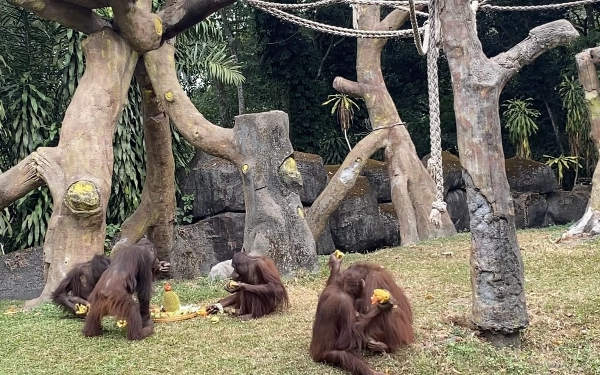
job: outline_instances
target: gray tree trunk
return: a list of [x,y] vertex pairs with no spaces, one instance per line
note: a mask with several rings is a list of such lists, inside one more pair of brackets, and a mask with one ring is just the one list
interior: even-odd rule
[[282,274],[289,274],[299,266],[309,270],[317,270],[318,266],[317,262],[315,241],[307,224],[299,194],[303,181],[293,156],[293,150],[289,137],[289,122],[287,114],[281,111],[271,111],[265,113],[240,115],[235,117],[234,140],[244,160],[241,169],[244,186],[244,195],[246,208],[244,246],[245,250],[260,252],[274,259]]
[[524,267],[516,235],[513,204],[506,176],[502,142],[498,100],[503,87],[516,72],[546,51],[576,38],[579,34],[568,21],[557,21],[532,29],[529,37],[507,52],[490,59],[484,55],[475,27],[475,13],[470,9],[470,0],[443,0],[439,5],[441,26],[444,43],[443,48],[448,60],[453,87],[459,149],[471,219],[470,223],[472,239],[471,255],[472,309],[472,320],[494,344],[499,346],[520,345],[520,331],[528,326],[524,286]]

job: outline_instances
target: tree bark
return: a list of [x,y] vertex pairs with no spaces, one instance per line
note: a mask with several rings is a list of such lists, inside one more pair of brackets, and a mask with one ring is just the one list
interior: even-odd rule
[[[409,245],[423,240],[441,236],[447,236],[456,233],[454,226],[447,212],[442,214],[442,225],[438,229],[429,219],[431,205],[435,199],[435,183],[418,157],[412,140],[398,113],[395,105],[386,87],[381,68],[381,53],[388,39],[358,38],[357,43],[357,82],[352,82],[339,77],[334,80],[334,88],[340,92],[363,99],[368,110],[371,123],[374,129],[386,129],[387,135],[385,154],[391,186],[392,200],[398,219],[402,245]],[[408,19],[408,11],[394,10],[381,21],[380,6],[367,5],[358,7],[358,29],[383,30],[397,29]]]
[[241,173],[244,184],[244,193],[246,209],[246,222],[244,245],[248,251],[260,252],[271,256],[282,273],[287,274],[300,269],[314,271],[318,268],[314,240],[310,235],[297,189],[298,180],[300,176],[291,157],[293,150],[289,139],[287,115],[279,111],[273,111],[268,113],[238,116],[233,129],[222,128],[211,123],[200,114],[189,99],[178,82],[175,68],[174,49],[172,45],[166,43],[158,49],[144,54],[144,60],[151,82],[164,109],[185,139],[197,148],[212,155],[221,157],[233,163]]
[[318,240],[326,227],[330,216],[336,210],[340,203],[352,188],[371,155],[378,150],[386,146],[387,138],[387,134],[385,130],[379,130],[371,133],[357,143],[347,156],[332,178],[325,188],[313,203],[307,214],[307,221],[310,229],[315,240]]
[[[600,99],[599,90],[600,84],[597,74],[596,64],[600,62],[600,46],[582,51],[576,55],[576,61],[578,69],[579,80],[585,93],[585,100],[591,125],[590,135],[596,146],[597,151],[600,151]],[[568,231],[561,236],[561,240],[566,240],[587,235],[596,235],[600,233],[600,160],[595,169],[592,179],[592,189],[587,208],[582,218],[570,227]]]
[[520,345],[520,331],[528,326],[524,288],[523,263],[516,236],[513,205],[505,172],[505,161],[502,146],[501,129],[498,100],[503,87],[516,72],[546,51],[576,38],[579,33],[566,21],[557,21],[532,29],[529,37],[510,50],[491,59],[484,55],[475,27],[475,13],[470,9],[470,0],[442,0],[440,7],[440,19],[445,51],[450,69],[453,87],[460,158],[467,190],[467,198],[471,219],[472,246],[471,250],[472,320],[494,344],[499,346]]
[[315,240],[311,235],[299,194],[303,183],[301,175],[293,158],[293,150],[289,137],[289,122],[287,114],[281,111],[272,111],[264,113],[241,115],[235,118],[235,142],[245,162],[241,167],[242,177],[244,184],[244,196],[246,209],[244,239],[244,248],[263,253],[275,260],[281,273],[288,276],[297,268],[318,272],[318,267]]
[[155,246],[158,258],[162,261],[169,262],[173,241],[175,209],[175,164],[173,156],[170,125],[168,117],[161,106],[141,60],[136,69],[136,79],[142,93],[142,106],[145,148],[146,152],[146,178],[144,182],[140,204],[136,210],[121,226],[121,238],[115,245],[113,252],[118,251],[122,246],[137,243],[146,233]]
[[59,0],[7,0],[11,3],[18,7],[22,7],[33,12],[41,18],[57,22],[64,26],[87,34],[91,34],[99,31],[105,27],[110,27],[110,23],[102,18],[101,16],[90,9],[73,3]]
[[181,0],[174,1],[159,12],[159,15],[163,22],[163,40],[168,40],[176,36],[205,19],[210,15],[220,9],[232,4],[237,0]]
[[83,46],[86,62],[86,69],[63,120],[58,147],[37,149],[32,166],[50,188],[54,206],[44,244],[45,286],[41,296],[26,303],[25,308],[35,307],[38,303],[48,300],[52,291],[74,264],[87,261],[95,254],[102,253],[104,247],[106,210],[110,194],[113,162],[112,141],[118,118],[121,114],[138,56],[122,38],[107,28],[86,38]]

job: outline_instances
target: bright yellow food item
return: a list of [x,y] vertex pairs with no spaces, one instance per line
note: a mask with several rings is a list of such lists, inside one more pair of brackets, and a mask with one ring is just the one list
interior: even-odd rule
[[119,319],[121,320],[117,320],[116,325],[117,323],[117,327],[122,328],[126,326],[127,325],[127,321],[124,319]]
[[371,303],[374,304],[378,303],[382,304],[388,302],[390,298],[390,293],[388,290],[384,289],[375,289],[371,298]]
[[220,321],[219,317],[214,316],[214,318],[213,316],[210,320],[210,322],[214,324],[219,322]]
[[89,309],[89,305],[86,305],[77,303],[75,305],[77,309],[75,313],[77,314],[75,315],[86,315]]
[[231,280],[230,280],[228,284],[229,289],[230,288],[233,288],[237,286],[238,286],[239,283],[235,281]]
[[203,308],[201,309],[196,313],[200,316],[205,317],[208,315],[206,308],[205,310],[205,308]]
[[335,250],[334,255],[337,259],[341,259],[343,258],[345,254],[339,250]]

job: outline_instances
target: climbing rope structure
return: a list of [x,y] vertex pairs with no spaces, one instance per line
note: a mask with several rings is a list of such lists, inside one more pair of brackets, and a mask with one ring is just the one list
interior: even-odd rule
[[[442,223],[442,213],[446,212],[447,208],[444,198],[440,116],[438,74],[438,64],[439,50],[442,38],[440,24],[438,18],[439,9],[437,0],[430,0],[426,1],[418,0],[399,1],[387,0],[318,0],[312,3],[292,4],[286,4],[274,3],[262,0],[246,0],[249,4],[279,19],[318,31],[343,36],[362,38],[404,38],[413,37],[417,51],[421,55],[426,55],[429,105],[430,131],[430,141],[431,153],[426,167],[436,184],[436,193],[429,219],[438,229]],[[386,6],[409,11],[412,29],[408,30],[366,30],[352,29],[328,25],[309,20],[290,14],[284,10],[303,10],[342,3],[355,7],[361,5],[375,5]],[[534,11],[562,9],[590,4],[599,3],[600,0],[581,0],[555,4],[528,6],[495,6],[490,4],[490,0],[471,0],[471,7],[475,12],[478,10],[491,12],[508,11]],[[427,5],[429,13],[415,10],[417,5]],[[422,27],[418,27],[417,16],[428,18]]]

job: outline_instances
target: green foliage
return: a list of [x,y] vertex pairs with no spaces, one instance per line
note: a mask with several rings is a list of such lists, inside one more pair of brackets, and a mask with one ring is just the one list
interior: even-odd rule
[[337,114],[337,118],[343,132],[349,150],[353,149],[348,138],[347,132],[351,125],[354,117],[354,108],[361,109],[355,101],[345,94],[337,94],[331,95],[328,96],[328,100],[321,104],[324,106],[333,103],[331,111],[331,114]]
[[552,167],[556,167],[557,172],[558,184],[561,187],[564,175],[563,172],[571,169],[572,168],[582,168],[578,160],[579,158],[576,156],[566,156],[561,154],[561,155],[557,157],[553,157],[548,155],[542,155],[547,159],[546,164]]
[[[587,108],[584,97],[583,89],[575,76],[570,76],[564,75],[559,87],[559,93],[562,98],[563,106],[567,113],[566,120],[566,131],[569,142],[571,155],[582,158],[585,168],[590,175],[595,167],[597,159],[596,149],[590,137],[591,128]],[[575,180],[576,182],[580,166],[579,168],[578,163],[575,167],[576,175]]]
[[120,225],[114,224],[107,224],[106,229],[106,234],[105,238],[104,249],[106,254],[109,254],[111,249],[112,249],[112,243],[114,239],[116,236],[120,231],[121,230]]
[[190,224],[192,223],[193,215],[191,214],[193,207],[194,195],[183,195],[181,197],[182,207],[176,207],[176,220],[178,225]]
[[244,82],[245,78],[240,71],[240,66],[236,64],[233,58],[227,51],[227,45],[224,41],[220,30],[215,23],[209,20],[205,20],[184,32],[176,40],[176,45],[177,49],[176,53],[177,67],[185,89],[189,92],[201,85],[209,79],[215,79],[225,84],[235,85]]
[[526,99],[517,99],[507,100],[503,106],[508,108],[502,113],[506,123],[506,127],[509,131],[510,140],[517,148],[516,156],[528,159],[531,159],[531,150],[529,142],[529,137],[537,132],[538,128],[535,119],[541,114],[536,109],[532,108],[532,98]]

